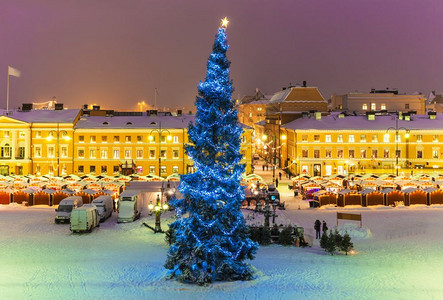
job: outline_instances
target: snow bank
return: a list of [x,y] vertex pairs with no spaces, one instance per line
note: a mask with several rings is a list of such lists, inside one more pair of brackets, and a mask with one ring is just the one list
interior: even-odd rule
[[355,240],[359,240],[368,239],[372,238],[372,234],[369,228],[360,228],[359,224],[353,223],[345,223],[342,225],[337,226],[339,227],[334,227],[334,229],[337,229],[340,234],[343,235],[347,232],[352,239]]

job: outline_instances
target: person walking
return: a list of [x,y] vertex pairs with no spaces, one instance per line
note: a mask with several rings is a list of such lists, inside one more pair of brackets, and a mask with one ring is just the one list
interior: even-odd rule
[[275,180],[275,187],[278,188],[278,183],[279,181],[277,177]]
[[279,173],[279,178],[280,182],[282,178],[282,173],[280,171]]
[[324,234],[328,229],[327,224],[323,219],[322,226],[322,230]]
[[314,224],[314,228],[316,232],[316,239],[319,239],[320,237],[321,224],[320,220],[317,219]]
[[262,170],[265,171],[265,164],[262,165]]

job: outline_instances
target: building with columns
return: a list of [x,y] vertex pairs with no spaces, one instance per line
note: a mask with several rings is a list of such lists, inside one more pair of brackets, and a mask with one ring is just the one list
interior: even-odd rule
[[[100,110],[99,106],[92,110],[64,109],[60,106],[58,110],[35,110],[29,109],[11,112],[7,115],[0,116],[0,175],[25,175],[29,174],[40,175],[64,176],[70,174],[84,175],[88,174],[101,175],[99,174],[114,175],[121,173],[145,175],[152,174],[165,177],[175,173],[182,174],[193,172],[193,162],[185,152],[185,146],[188,142],[187,126],[195,120],[195,116],[180,113],[160,112],[153,110],[142,112],[119,112],[111,110]],[[252,127],[241,124],[244,130],[242,137],[241,150],[247,174],[252,171]]]
[[288,170],[293,174],[305,174],[311,176],[326,176],[338,174],[387,173],[411,174],[415,172],[424,172],[428,173],[441,172],[443,165],[443,117],[441,113],[430,112],[425,115],[391,114],[381,114],[369,113],[365,115],[359,115],[339,113],[332,113],[328,116],[316,115],[307,115],[282,126],[282,134],[287,135],[287,144],[282,146],[282,159],[289,161]]

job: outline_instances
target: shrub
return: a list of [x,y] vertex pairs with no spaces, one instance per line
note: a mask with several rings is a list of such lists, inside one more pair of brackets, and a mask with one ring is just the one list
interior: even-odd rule
[[294,239],[292,235],[293,229],[291,225],[290,225],[286,227],[280,232],[279,239],[280,244],[286,246],[293,245],[294,241]]

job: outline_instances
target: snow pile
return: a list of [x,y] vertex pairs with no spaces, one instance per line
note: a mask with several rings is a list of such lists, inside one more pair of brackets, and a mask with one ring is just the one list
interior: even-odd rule
[[337,229],[338,231],[342,236],[347,232],[352,239],[355,240],[359,240],[368,239],[372,238],[372,234],[369,228],[360,228],[359,224],[353,223],[345,223],[345,224],[338,226]]

